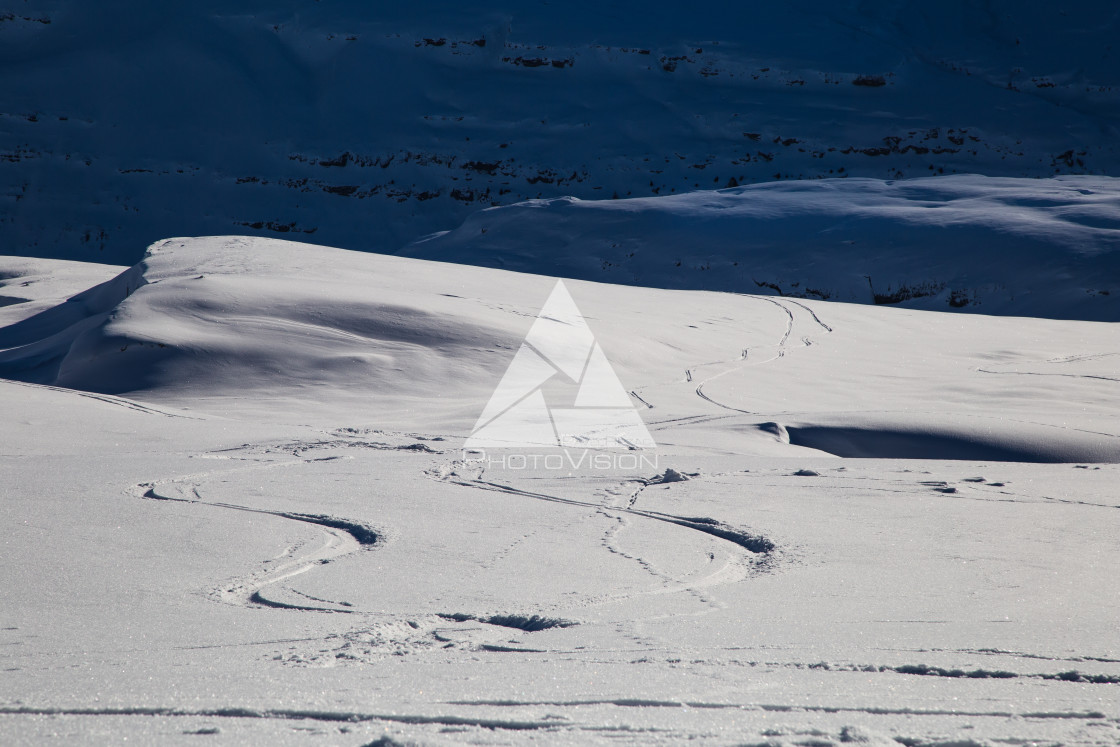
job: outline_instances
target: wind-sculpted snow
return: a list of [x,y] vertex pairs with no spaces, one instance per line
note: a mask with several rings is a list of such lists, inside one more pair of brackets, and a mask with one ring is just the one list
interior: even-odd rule
[[[387,443],[375,432],[336,430],[332,440],[346,448],[391,448],[433,453],[457,448],[524,335],[542,300],[531,290],[548,286],[545,278],[268,240],[231,237],[169,240],[153,245],[144,261],[106,282],[0,329],[0,376],[103,395],[144,394],[161,402],[258,412],[277,406],[290,415],[328,424],[337,408],[375,408],[386,419],[381,426],[405,430],[420,420],[434,425],[439,441],[423,436],[406,443]],[[982,459],[1071,462],[1117,461],[1120,455],[1104,409],[1085,411],[1072,423],[1061,400],[1070,391],[1084,391],[1092,402],[1117,384],[1108,325],[970,317],[960,328],[927,313],[885,309],[838,326],[844,307],[788,298],[705,294],[701,315],[653,305],[668,292],[614,286],[607,297],[591,293],[594,325],[633,399],[654,430],[681,426],[696,400],[743,421],[732,426],[750,449],[805,447],[847,457]],[[517,235],[536,212],[561,225],[606,224],[620,214],[668,247],[665,231],[653,230],[667,217],[683,212],[689,225],[728,224],[714,229],[730,241],[740,223],[765,210],[770,191],[780,203],[785,187],[711,195],[641,201],[630,211],[625,203],[544,205],[498,210],[491,235]],[[1084,244],[1066,250],[1066,259],[1111,260],[1111,237],[1082,225]],[[1108,295],[1066,307],[1056,292],[1050,312],[1110,315],[1116,307]],[[953,414],[961,387],[986,394],[989,404]],[[526,283],[506,301],[491,299],[488,290],[498,281]],[[329,452],[332,438],[320,444],[275,445],[270,448]],[[988,225],[984,210],[964,206],[954,216]],[[915,390],[946,408],[913,408],[909,393]],[[900,197],[902,212],[937,213],[955,208],[917,207]],[[1026,297],[1041,296],[1045,289],[1028,285],[1040,275],[1022,275]],[[861,382],[868,375],[888,381],[874,396]],[[1073,293],[1079,277],[1052,278]],[[957,202],[984,202],[980,194]],[[998,305],[999,294],[979,309]],[[883,207],[874,197],[870,214]]]
[[[145,260],[110,281],[0,331],[0,373],[11,378],[109,394],[147,390],[213,396],[252,389],[262,396],[289,392],[313,382],[353,394],[394,391],[406,397],[423,391],[423,379],[443,380],[453,372],[464,386],[489,380],[489,365],[501,366],[496,359],[477,369],[464,351],[484,344],[513,343],[513,335],[446,314],[434,313],[412,302],[408,294],[387,286],[371,294],[369,285],[377,279],[379,264],[375,257],[308,246],[306,253],[282,242],[260,244],[233,238],[220,243],[169,241],[153,246]],[[351,272],[339,270],[350,258],[359,260]],[[397,375],[403,365],[415,375],[411,379]]]
[[584,199],[662,195],[760,182],[852,176],[896,179],[955,173],[1030,177],[1118,173],[1117,8],[1107,3],[815,0],[751,3],[587,2],[388,2],[264,0],[235,8],[216,2],[115,0],[109,5],[67,0],[19,0],[0,12],[0,244],[19,254],[132,264],[144,246],[165,236],[238,233],[299,238],[353,249],[391,251],[430,231],[451,229],[479,208],[573,195]]
[[812,448],[847,458],[942,459],[1025,462],[1105,462],[1120,463],[1120,439],[1114,435],[1088,432],[1071,433],[1061,428],[1024,422],[1003,425],[990,422],[971,422],[966,418],[951,422],[930,421],[915,423],[900,419],[877,423],[858,418],[848,418],[845,425],[818,424],[787,426],[790,444]]
[[583,201],[569,198],[530,202],[475,213],[455,230],[422,240],[401,252],[409,256],[610,282],[669,288],[717,290],[939,310],[1112,321],[1120,321],[1120,179],[1108,177],[1067,177],[1024,179],[950,176],[900,181],[856,179],[769,184],[657,198]]
[[[243,744],[579,744],[970,745],[1039,743],[1104,747],[1120,736],[1120,652],[1116,652],[1119,447],[1115,324],[936,312],[785,297],[645,288],[571,280],[564,283],[658,446],[643,450],[559,450],[542,454],[463,451],[464,442],[555,284],[555,278],[260,239],[221,237],[162,241],[134,268],[77,267],[30,260],[0,261],[0,293],[30,299],[0,308],[0,377],[0,401],[4,563],[0,563],[0,742],[16,744],[97,738],[152,744],[209,741]],[[577,385],[557,381],[547,398],[575,397]]]

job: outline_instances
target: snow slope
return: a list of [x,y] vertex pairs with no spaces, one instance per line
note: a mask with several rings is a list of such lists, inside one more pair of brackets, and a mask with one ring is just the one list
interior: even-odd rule
[[954,172],[1026,177],[1120,173],[1117,37],[1120,13],[1113,3],[973,2],[806,0],[786,3],[552,2],[548,1],[369,3],[356,0],[216,2],[114,0],[94,6],[77,0],[12,0],[0,16],[0,252],[132,265],[146,245],[166,236],[255,232],[365,250],[393,251],[426,232],[451,229],[480,207],[571,195],[581,198],[643,197],[755,182],[848,175],[888,179]]
[[0,507],[6,525],[0,569],[0,740],[6,744],[75,743],[247,744],[778,744],[977,745],[1012,742],[1108,745],[1120,738],[1116,579],[1118,418],[1114,324],[956,314],[784,298],[568,282],[567,286],[658,444],[637,467],[529,469],[466,460],[459,449],[555,282],[553,278],[239,236],[160,241],[132,268],[86,267],[87,290],[74,295],[82,266],[36,260],[7,260],[3,294],[33,278],[39,299],[0,308]]
[[[0,330],[0,375],[27,382],[232,412],[245,408],[280,408],[301,422],[319,422],[364,411],[397,429],[423,425],[465,438],[552,284],[544,277],[246,237],[165,240],[152,246],[142,262],[100,285]],[[577,297],[635,403],[666,418],[693,411],[698,396],[730,412],[755,416],[756,424],[784,417],[798,419],[785,441],[853,440],[861,430],[914,431],[919,446],[937,451],[937,437],[954,455],[984,454],[984,458],[1051,461],[1108,460],[1120,453],[1111,440],[1061,428],[1069,416],[1069,378],[1080,377],[1095,410],[1077,416],[1086,429],[1109,432],[1115,408],[1098,400],[1099,387],[1111,381],[1113,325],[973,316],[963,319],[922,312],[829,305],[829,315],[844,322],[840,334],[803,301],[714,293],[678,295],[669,291],[576,283]],[[811,350],[775,368],[767,362],[801,346]],[[775,449],[773,433],[757,432],[766,449]],[[909,399],[920,390],[927,408],[915,409]],[[1028,377],[1008,393],[1008,377]],[[786,325],[780,338],[770,331],[777,321]],[[1070,338],[1090,349],[1069,351]]]
[[856,179],[774,183],[656,198],[585,201],[568,198],[538,201],[480,211],[454,230],[424,238],[402,251],[403,255],[608,282],[674,288],[770,293],[782,296],[997,314],[1119,321],[1120,317],[1120,179],[1073,176],[1039,180],[960,175],[899,181]]

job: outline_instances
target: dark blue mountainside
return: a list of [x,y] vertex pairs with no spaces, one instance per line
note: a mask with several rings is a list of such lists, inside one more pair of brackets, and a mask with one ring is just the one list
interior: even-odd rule
[[647,197],[767,181],[855,176],[895,179],[954,173],[1038,177],[1060,174],[1120,174],[1120,7],[1114,3],[926,2],[808,0],[786,3],[522,2],[259,2],[12,0],[0,21],[0,252],[132,264],[154,240],[175,235],[249,233],[376,251],[394,251],[427,232],[452,229],[478,209],[541,197]]

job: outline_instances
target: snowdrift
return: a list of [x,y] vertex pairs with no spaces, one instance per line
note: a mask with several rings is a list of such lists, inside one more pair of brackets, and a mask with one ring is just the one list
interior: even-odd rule
[[414,289],[392,277],[401,263],[384,262],[374,255],[275,241],[231,238],[203,240],[167,240],[151,246],[144,260],[111,280],[0,330],[0,376],[108,394],[125,393],[200,398],[237,394],[264,398],[312,387],[320,398],[379,395],[387,400],[426,396],[453,378],[468,392],[472,383],[484,389],[495,372],[466,352],[481,342],[517,344],[516,335],[441,310],[437,298],[425,297],[417,304]]
[[477,212],[455,230],[423,239],[401,252],[410,256],[601,281],[671,288],[715,290],[993,314],[1120,321],[1120,178],[1071,176],[1040,180],[959,175],[899,181],[856,179],[774,183],[656,198],[586,201],[570,198],[535,201]]
[[[556,283],[554,278],[256,238],[214,237],[164,240],[152,246],[142,262],[52,307],[9,305],[0,317],[0,377],[186,409],[210,416],[438,434],[455,450],[466,441]],[[1120,462],[1120,439],[1117,435],[1115,324],[954,314],[767,296],[671,290],[571,281],[568,290],[658,448],[688,454],[945,459],[1047,462]],[[629,215],[574,202],[495,211],[495,215],[583,213]],[[579,399],[579,383],[559,374],[542,391],[550,407],[562,408]],[[659,201],[670,205],[710,199],[732,203],[750,195],[750,191]],[[20,276],[0,282],[0,292],[21,284]]]

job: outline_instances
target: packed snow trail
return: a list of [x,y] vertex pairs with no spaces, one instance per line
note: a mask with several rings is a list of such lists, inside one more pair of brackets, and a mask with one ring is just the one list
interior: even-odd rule
[[[353,612],[345,608],[299,605],[272,599],[263,593],[267,587],[306,572],[318,566],[362,549],[372,549],[380,538],[375,530],[363,524],[330,516],[262,509],[221,502],[212,502],[204,499],[196,486],[189,486],[189,497],[171,495],[163,485],[150,487],[141,496],[146,499],[196,504],[277,517],[319,526],[325,537],[323,545],[298,555],[294,554],[298,546],[286,549],[282,555],[267,562],[276,564],[250,575],[247,579],[227,584],[213,593],[223,601],[238,604],[250,603],[277,608],[327,612]],[[187,490],[186,486],[180,486],[179,491]],[[279,563],[287,555],[293,556]]]
[[[826,334],[833,332],[833,328],[825,323],[807,305],[787,299],[777,300],[765,297],[747,297],[756,300],[770,302],[783,310],[787,317],[786,325],[781,337],[774,347],[763,347],[762,350],[773,349],[775,354],[761,360],[751,357],[750,352],[759,348],[747,348],[735,365],[705,379],[697,384],[695,391],[700,398],[720,408],[747,415],[761,415],[764,414],[732,406],[714,399],[703,391],[705,386],[718,379],[746,367],[764,365],[784,357],[790,348],[788,344],[796,329],[796,317],[787,303],[792,304],[809,314],[814,322],[825,330]],[[813,344],[808,335],[802,335],[800,347],[808,347]]]

